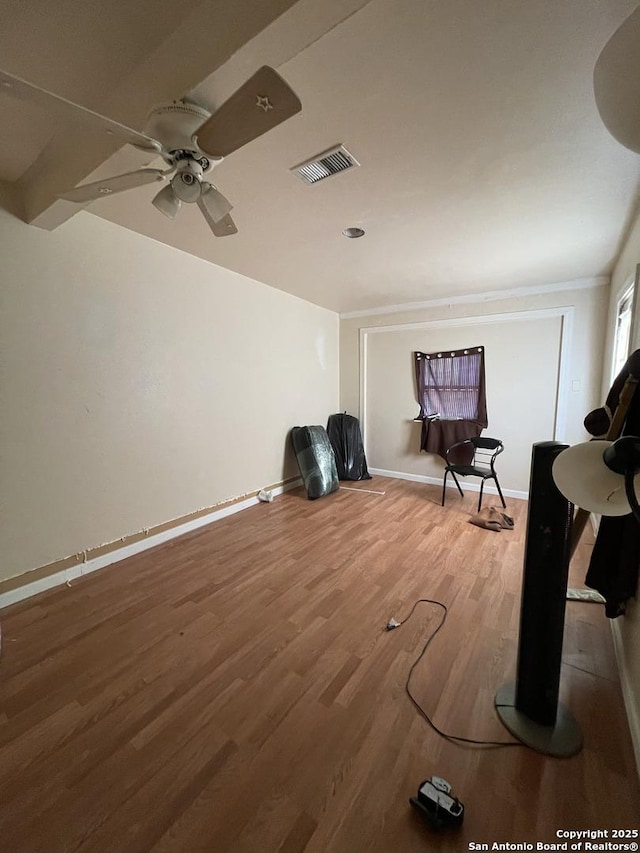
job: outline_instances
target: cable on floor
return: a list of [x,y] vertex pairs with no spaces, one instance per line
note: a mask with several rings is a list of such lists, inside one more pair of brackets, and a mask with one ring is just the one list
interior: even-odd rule
[[435,724],[429,715],[420,704],[411,691],[411,678],[414,671],[424,656],[430,644],[446,622],[448,611],[447,606],[441,602],[430,599],[423,598],[415,601],[408,616],[402,620],[390,619],[386,626],[386,631],[394,630],[407,622],[414,613],[418,604],[425,603],[434,605],[442,609],[442,616],[438,625],[425,642],[421,651],[417,658],[411,666],[405,684],[405,692],[420,715],[437,734],[455,745],[470,748],[478,747],[495,748],[525,746],[520,741],[491,741],[479,740],[450,734],[443,731]]

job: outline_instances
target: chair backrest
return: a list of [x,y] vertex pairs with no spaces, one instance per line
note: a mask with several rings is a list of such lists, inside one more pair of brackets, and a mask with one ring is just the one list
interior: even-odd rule
[[489,469],[493,469],[494,463],[497,456],[505,449],[502,441],[494,438],[480,436],[468,439],[474,448],[474,457],[471,464],[475,467]]

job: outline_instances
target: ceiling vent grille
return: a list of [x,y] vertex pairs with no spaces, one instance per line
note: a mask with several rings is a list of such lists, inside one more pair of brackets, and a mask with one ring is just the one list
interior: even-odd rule
[[307,184],[314,184],[334,175],[339,174],[349,169],[361,165],[342,144],[326,151],[303,163],[290,170]]

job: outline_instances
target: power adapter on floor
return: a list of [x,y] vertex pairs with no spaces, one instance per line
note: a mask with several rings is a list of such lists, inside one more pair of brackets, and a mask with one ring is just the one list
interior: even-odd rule
[[441,777],[433,776],[421,783],[416,797],[411,797],[409,802],[412,806],[426,821],[431,828],[435,830],[461,825],[464,815],[464,807],[460,800],[452,794],[451,785]]
[[391,618],[388,622],[386,626],[386,631],[390,631],[398,627],[402,624],[393,618]]

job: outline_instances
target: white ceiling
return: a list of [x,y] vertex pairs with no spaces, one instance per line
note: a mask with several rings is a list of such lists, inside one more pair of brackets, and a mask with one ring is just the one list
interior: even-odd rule
[[[592,71],[599,52],[618,26],[638,6],[637,0],[430,0],[255,0],[198,3],[186,19],[169,0],[58,0],[56,4],[1,0],[0,66],[138,128],[154,102],[184,94],[213,110],[262,63],[275,66],[302,99],[302,113],[234,154],[217,166],[212,179],[233,204],[239,235],[214,239],[195,207],[185,206],[176,222],[167,220],[149,204],[158,187],[138,189],[93,203],[88,209],[126,227],[329,308],[344,312],[608,275],[636,203],[640,174],[640,157],[617,145],[600,122],[592,95]],[[69,217],[69,203],[53,202],[55,194],[86,178],[127,171],[148,161],[129,147],[116,152],[66,126],[48,143],[53,125],[39,111],[0,96],[0,178],[16,182],[25,199],[26,217],[48,227]],[[290,167],[342,141],[362,166],[309,188],[289,172]],[[343,227],[361,225],[367,235],[356,241],[342,237]],[[11,9],[13,25],[5,29],[6,11]]]

